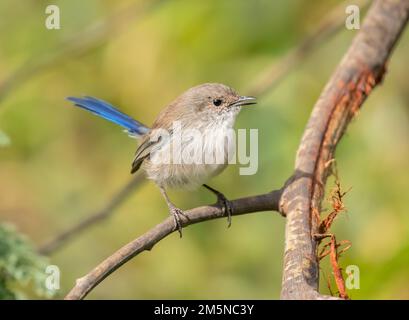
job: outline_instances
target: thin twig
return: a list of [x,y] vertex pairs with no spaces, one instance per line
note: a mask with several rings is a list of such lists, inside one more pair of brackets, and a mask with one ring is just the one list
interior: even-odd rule
[[[121,248],[101,263],[85,276],[77,280],[75,286],[68,294],[65,299],[71,300],[82,299],[96,286],[109,275],[125,263],[143,251],[152,249],[154,245],[167,236],[175,231],[174,219],[170,217],[165,220],[141,236]],[[276,190],[269,193],[260,195],[243,198],[231,201],[232,209],[232,215],[240,215],[262,211],[277,211],[281,194],[281,190]],[[188,219],[181,217],[182,223],[182,227],[201,222],[224,217],[224,208],[218,204],[210,206],[205,206],[186,211],[185,214]]]
[[330,260],[333,271],[334,276],[336,285],[337,286],[340,297],[344,299],[349,299],[349,298],[346,292],[345,282],[343,277],[341,268],[339,267],[338,258],[339,257],[338,252],[338,247],[339,245],[337,244],[335,235],[332,235],[330,242]]

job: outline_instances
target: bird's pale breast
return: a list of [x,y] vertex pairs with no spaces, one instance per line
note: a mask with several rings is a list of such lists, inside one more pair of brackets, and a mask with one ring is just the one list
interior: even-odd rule
[[148,178],[165,187],[193,189],[200,186],[210,178],[219,174],[226,168],[229,159],[234,155],[235,147],[235,137],[233,129],[229,126],[210,127],[198,129],[190,133],[182,134],[182,136],[172,135],[170,139],[157,150],[151,154],[150,158],[145,160],[144,165]]

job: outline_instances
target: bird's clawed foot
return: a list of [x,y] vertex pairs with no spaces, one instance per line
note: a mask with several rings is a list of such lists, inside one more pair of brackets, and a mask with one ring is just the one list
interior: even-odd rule
[[213,193],[217,196],[217,203],[224,208],[224,215],[227,215],[228,227],[230,227],[231,226],[233,209],[232,203],[225,197],[223,193],[219,192],[219,191],[212,188],[205,184],[203,186]]
[[171,215],[173,216],[175,224],[175,230],[178,230],[180,237],[181,239],[182,237],[182,222],[181,217],[182,215],[185,219],[189,220],[189,219],[182,210],[174,206],[171,206],[169,209]]
[[218,196],[217,194],[218,199],[217,201],[222,207],[223,205],[225,215],[227,215],[228,227],[232,226],[231,225],[232,219],[232,214],[233,210],[232,207],[232,203],[221,193],[220,192]]

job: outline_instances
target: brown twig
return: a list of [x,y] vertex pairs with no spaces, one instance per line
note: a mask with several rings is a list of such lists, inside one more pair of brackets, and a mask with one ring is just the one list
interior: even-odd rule
[[337,242],[336,241],[335,235],[331,235],[330,246],[330,260],[333,271],[335,282],[337,286],[339,294],[342,299],[349,299],[349,298],[346,292],[345,284],[341,269],[338,262],[339,255],[337,250],[339,246]]
[[[314,238],[317,242],[317,248],[321,243],[322,239],[330,237],[330,241],[327,244],[323,245],[317,257],[318,261],[320,261],[325,257],[329,255],[330,257],[330,263],[333,271],[332,273],[334,277],[336,286],[337,286],[340,298],[345,299],[349,299],[349,298],[346,292],[344,279],[342,275],[342,270],[339,264],[339,259],[342,253],[349,249],[351,245],[350,241],[344,240],[339,243],[336,242],[335,234],[331,233],[328,233],[336,217],[341,213],[346,211],[346,208],[343,202],[343,197],[350,191],[342,191],[335,159],[331,159],[327,163],[325,167],[329,169],[331,173],[335,178],[335,187],[330,191],[329,200],[332,210],[322,221],[319,214],[314,213],[314,218],[319,220],[317,221],[319,234],[314,234]],[[327,282],[331,297],[333,294],[331,288],[330,280],[328,275]],[[338,249],[342,244],[346,244],[348,246],[338,251]]]
[[[96,286],[109,275],[129,260],[145,250],[151,250],[156,243],[175,231],[174,219],[170,217],[165,220],[141,236],[124,246],[106,259],[85,276],[77,280],[75,286],[64,299],[82,299]],[[277,190],[266,194],[243,198],[231,201],[232,207],[232,215],[240,215],[262,211],[277,211],[281,194],[281,190]],[[224,216],[224,210],[222,206],[217,204],[210,206],[205,206],[186,211],[185,214],[188,219],[182,216],[182,227],[209,220],[220,218]]]
[[325,183],[329,173],[329,168],[326,164],[333,158],[336,147],[347,127],[371,91],[381,80],[385,71],[385,65],[408,20],[409,10],[409,0],[376,0],[371,7],[361,29],[333,75],[325,87],[313,110],[299,147],[296,159],[296,172],[305,176],[295,180],[287,186],[281,198],[281,208],[287,213],[286,230],[286,238],[281,299],[319,299],[318,286],[319,271],[316,253],[316,241],[313,235],[317,233],[318,227],[317,219],[312,217],[320,212]]
[[[332,207],[332,210],[324,219],[320,220],[318,227],[318,232],[321,234],[326,234],[331,227],[336,217],[341,213],[347,211],[343,201],[343,199],[350,189],[346,191],[342,191],[340,183],[337,172],[335,175],[335,187],[330,191],[329,201]],[[318,219],[320,216],[318,213]]]

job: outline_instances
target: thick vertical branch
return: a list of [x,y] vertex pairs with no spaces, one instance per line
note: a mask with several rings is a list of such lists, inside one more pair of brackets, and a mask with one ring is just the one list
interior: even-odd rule
[[315,299],[321,297],[318,292],[319,267],[316,252],[316,243],[312,235],[317,232],[317,215],[320,211],[320,207],[324,192],[324,188],[329,171],[328,163],[333,158],[336,147],[347,127],[372,89],[380,82],[384,74],[385,66],[394,46],[398,39],[408,20],[409,8],[409,0],[376,0],[370,9],[361,29],[333,75],[327,84],[315,106],[306,128],[296,157],[295,170],[295,175],[288,183],[281,200],[281,211],[287,215],[286,230],[286,238],[281,298],[286,299]]

